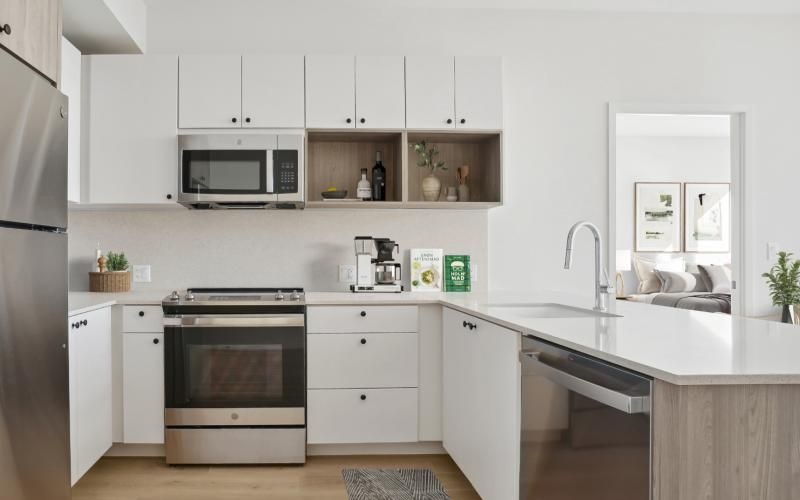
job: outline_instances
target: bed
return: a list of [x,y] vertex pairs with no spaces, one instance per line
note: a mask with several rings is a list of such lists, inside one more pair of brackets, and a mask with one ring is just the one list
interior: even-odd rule
[[656,292],[658,293],[640,294],[636,294],[626,297],[630,301],[683,309],[709,312],[731,314],[731,294],[702,292],[664,293]]

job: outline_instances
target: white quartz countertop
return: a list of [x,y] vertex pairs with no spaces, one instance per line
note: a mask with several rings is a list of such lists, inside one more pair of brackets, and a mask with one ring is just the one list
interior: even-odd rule
[[[526,294],[429,293],[373,294],[356,294],[344,292],[308,292],[305,297],[308,305],[349,305],[440,304],[481,318],[529,336],[533,336],[622,366],[668,382],[680,385],[733,384],[800,384],[800,327],[755,319],[677,309],[623,301],[611,301],[612,312],[620,317],[539,318],[526,314],[525,307],[497,307],[507,304],[557,303],[591,310],[593,298],[546,292]],[[143,291],[118,294],[75,292],[69,294],[70,315],[116,304],[159,304],[169,291]]]

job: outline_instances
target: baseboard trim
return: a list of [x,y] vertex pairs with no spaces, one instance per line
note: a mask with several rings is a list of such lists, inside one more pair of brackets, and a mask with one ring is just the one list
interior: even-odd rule
[[106,452],[104,456],[109,457],[165,457],[165,446],[162,444],[137,444],[113,443],[112,447]]
[[414,443],[381,443],[359,444],[325,444],[307,445],[307,456],[313,456],[338,455],[409,455],[413,454],[424,455],[430,455],[447,454],[441,442],[418,442]]

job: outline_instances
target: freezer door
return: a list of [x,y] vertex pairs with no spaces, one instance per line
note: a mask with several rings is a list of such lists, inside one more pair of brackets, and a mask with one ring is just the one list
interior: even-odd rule
[[42,77],[4,51],[0,50],[0,134],[0,221],[63,228],[67,226],[67,98]]
[[18,500],[58,500],[70,498],[69,418],[67,331],[65,327],[67,315],[67,234],[6,228],[0,228],[0,497]]

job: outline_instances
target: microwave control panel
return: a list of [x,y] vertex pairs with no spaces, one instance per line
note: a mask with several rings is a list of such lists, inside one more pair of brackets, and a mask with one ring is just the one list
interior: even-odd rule
[[277,150],[273,152],[274,178],[275,179],[274,192],[278,194],[295,193],[299,192],[298,185],[299,180],[298,169],[298,151],[294,150]]

